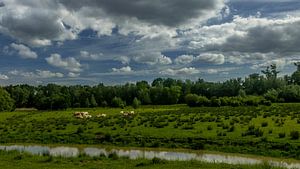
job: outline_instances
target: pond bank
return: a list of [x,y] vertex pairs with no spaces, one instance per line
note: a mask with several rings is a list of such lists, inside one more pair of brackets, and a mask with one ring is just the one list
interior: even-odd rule
[[163,160],[172,161],[199,161],[209,163],[220,163],[236,165],[253,165],[268,164],[275,167],[281,167],[291,169],[298,168],[300,169],[300,162],[287,162],[286,160],[276,159],[264,159],[228,154],[205,153],[183,152],[172,151],[162,150],[150,150],[128,149],[116,148],[110,149],[90,146],[78,148],[78,147],[59,146],[53,147],[54,146],[34,145],[0,145],[0,150],[5,151],[12,151],[25,152],[34,155],[46,155],[56,157],[71,158],[75,158],[81,155],[85,155],[91,157],[98,157],[103,156],[108,157],[111,155],[116,155],[119,157],[123,157],[128,158],[133,160],[140,159],[149,159],[158,158]]

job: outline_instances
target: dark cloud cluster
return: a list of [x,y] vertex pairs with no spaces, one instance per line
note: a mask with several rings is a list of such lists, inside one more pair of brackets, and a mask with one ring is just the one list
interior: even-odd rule
[[74,3],[74,0],[61,0],[61,3],[69,8],[78,10],[81,7],[87,6],[92,7],[97,7],[102,9],[109,14],[119,18],[119,16],[134,17],[143,21],[155,24],[160,24],[170,26],[177,26],[181,24],[185,23],[191,19],[205,16],[212,11],[215,11],[223,7],[223,0],[173,0],[116,0],[84,0]]
[[259,52],[262,53],[266,53],[273,52],[283,54],[283,53],[300,52],[299,46],[300,44],[300,21],[295,21],[295,23],[292,19],[290,23],[283,23],[283,24],[278,21],[278,23],[270,24],[262,26],[256,26],[247,30],[246,35],[242,36],[234,35],[228,38],[222,46],[223,51],[235,51],[251,53]]

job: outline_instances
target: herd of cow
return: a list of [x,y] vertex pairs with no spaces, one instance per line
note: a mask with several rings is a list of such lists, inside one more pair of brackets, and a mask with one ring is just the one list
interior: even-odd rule
[[[85,119],[92,118],[92,115],[89,114],[89,112],[75,112],[74,114],[74,118],[75,117],[79,119]],[[133,117],[135,114],[135,112],[133,111],[120,111],[120,114],[124,117]],[[96,116],[96,117],[101,118],[108,116],[105,114],[99,114],[97,115]]]

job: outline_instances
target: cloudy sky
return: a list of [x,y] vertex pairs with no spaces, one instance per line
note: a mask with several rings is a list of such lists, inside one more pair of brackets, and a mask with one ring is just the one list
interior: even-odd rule
[[294,0],[136,0],[83,0],[79,1],[71,0],[0,0],[0,85],[27,83],[34,85],[51,83],[66,84],[87,84],[92,85],[102,82],[106,84],[117,84],[142,80],[150,81],[157,77],[166,77],[195,80],[201,78],[210,81],[222,81],[229,78],[244,77],[251,73],[258,73],[269,64],[276,63],[283,74],[289,74],[296,70],[292,63],[300,59],[300,0]]

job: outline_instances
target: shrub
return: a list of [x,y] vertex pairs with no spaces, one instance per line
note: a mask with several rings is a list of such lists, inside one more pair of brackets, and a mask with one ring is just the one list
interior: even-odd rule
[[134,109],[137,109],[141,104],[141,102],[136,98],[134,98],[132,105]]
[[185,96],[185,100],[188,106],[192,107],[196,107],[198,104],[198,95],[194,94],[189,94]]
[[233,124],[228,130],[228,132],[233,132],[235,130],[235,126]]
[[270,101],[274,103],[278,101],[278,92],[274,89],[270,89],[272,90],[268,90],[266,94],[264,94],[265,100],[266,98],[269,102]]
[[291,131],[290,134],[290,136],[292,140],[296,140],[299,139],[299,132],[297,131]]
[[284,132],[282,133],[277,134],[279,135],[279,138],[284,138],[286,135]]
[[222,104],[221,100],[217,98],[213,98],[211,101],[211,106],[216,107],[220,107]]
[[210,124],[208,127],[207,125],[207,130],[212,130],[213,128]]
[[261,125],[263,127],[267,127],[268,126],[268,122],[262,122]]
[[203,96],[199,96],[198,99],[198,103],[196,103],[200,106],[209,106],[210,105],[210,101],[207,97]]
[[111,103],[112,107],[118,107],[123,108],[127,105],[126,104],[122,99],[118,97],[115,97],[113,98]]
[[165,162],[165,161],[159,158],[155,157],[152,159],[152,164],[164,164]]

